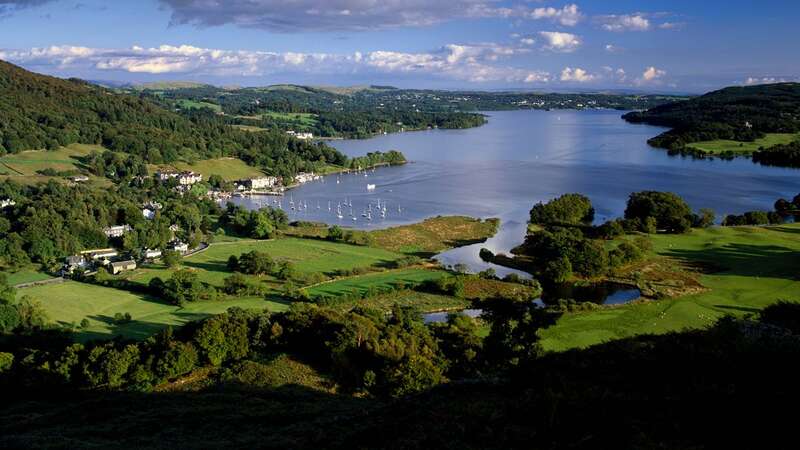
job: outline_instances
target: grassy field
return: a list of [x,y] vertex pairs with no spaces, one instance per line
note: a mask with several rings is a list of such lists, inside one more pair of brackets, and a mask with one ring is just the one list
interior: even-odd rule
[[[232,255],[238,256],[249,251],[256,250],[268,253],[276,261],[289,261],[295,264],[298,271],[306,273],[317,272],[327,273],[340,269],[349,269],[382,265],[401,257],[401,255],[380,249],[317,240],[288,238],[269,241],[240,240],[231,242],[215,243],[207,250],[184,259],[183,265],[197,272],[201,281],[220,287],[224,279],[231,274],[226,265],[228,258]],[[156,276],[166,279],[171,276],[172,271],[164,266],[154,265],[140,269],[130,276],[131,280],[146,284]],[[261,279],[273,283],[273,278],[266,276]]]
[[20,284],[45,280],[53,277],[49,275],[38,271],[33,268],[24,268],[14,272],[7,272],[0,269],[0,273],[4,273],[6,275],[8,284],[12,286]]
[[496,219],[484,220],[461,216],[442,216],[428,219],[420,223],[380,230],[370,232],[376,246],[390,250],[410,254],[417,254],[421,256],[429,256],[448,249],[456,247],[484,241],[496,233],[499,223]]
[[[129,338],[140,339],[149,336],[168,325],[180,326],[190,321],[197,320],[226,311],[229,307],[239,307],[247,309],[268,309],[272,311],[286,310],[287,305],[258,298],[243,298],[225,301],[189,303],[184,309],[149,297],[115,289],[70,281],[63,283],[32,287],[18,290],[18,296],[28,295],[40,301],[52,320],[62,324],[78,324],[85,318],[89,320],[89,327],[78,332],[77,337],[83,341],[120,335]],[[113,320],[115,313],[130,313],[133,320],[128,324],[116,325]]]
[[198,109],[207,108],[217,112],[223,111],[220,105],[208,102],[197,101],[184,99],[182,99],[177,102],[178,107],[182,109]]
[[446,272],[442,271],[417,268],[403,269],[373,273],[351,278],[346,278],[320,284],[306,289],[311,296],[323,295],[324,296],[336,296],[352,292],[366,293],[371,288],[387,288],[398,282],[413,283],[419,283],[428,280],[436,279],[446,276]]
[[293,121],[298,123],[304,126],[312,126],[317,123],[316,116],[310,113],[289,113],[271,112],[268,112],[261,114],[261,117],[274,119],[284,121]]
[[6,174],[28,176],[37,175],[37,171],[49,168],[59,171],[65,171],[80,170],[81,166],[78,158],[85,156],[94,151],[102,152],[106,151],[103,147],[94,145],[77,144],[73,144],[53,151],[38,150],[26,151],[16,154],[10,154],[0,158],[0,166],[4,167]]
[[669,268],[681,267],[685,273],[693,275],[705,289],[675,298],[644,302],[590,312],[570,314],[561,318],[555,327],[542,331],[543,343],[546,348],[554,350],[585,346],[616,338],[646,333],[662,333],[689,328],[705,327],[726,314],[740,316],[755,312],[780,299],[800,299],[800,272],[800,224],[769,227],[716,227],[705,230],[696,230],[684,235],[653,235],[655,261],[661,266]]
[[380,310],[388,313],[396,303],[402,306],[415,306],[420,312],[424,313],[448,310],[458,310],[470,307],[470,301],[465,299],[461,299],[450,296],[434,294],[410,290],[401,291],[380,295],[357,301],[337,302],[330,307],[343,311],[347,311],[357,306],[364,306]]
[[159,166],[150,166],[149,168],[152,173],[158,170],[166,169],[194,171],[203,175],[206,181],[210,175],[215,174],[220,176],[224,179],[229,181],[260,177],[264,176],[264,172],[255,167],[249,166],[243,161],[237,158],[222,158],[206,160],[202,160],[192,164],[180,162],[169,165]]
[[743,142],[727,140],[723,140],[705,141],[687,144],[688,147],[706,152],[712,154],[718,154],[727,151],[745,154],[752,153],[758,150],[762,147],[767,148],[777,145],[790,143],[800,138],[800,134],[784,133],[766,134],[765,138],[758,139],[753,142]]

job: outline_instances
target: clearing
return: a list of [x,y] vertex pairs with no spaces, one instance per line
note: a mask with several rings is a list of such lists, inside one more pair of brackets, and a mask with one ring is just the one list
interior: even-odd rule
[[210,175],[216,174],[228,181],[261,177],[265,176],[264,172],[258,168],[248,165],[243,161],[237,158],[227,157],[198,161],[193,164],[182,162],[177,162],[169,165],[153,166],[149,167],[151,173],[161,170],[193,171],[202,174],[206,181]]
[[767,135],[763,138],[750,142],[744,142],[728,140],[719,140],[698,142],[687,144],[688,147],[711,154],[719,154],[728,151],[740,154],[748,154],[757,151],[761,148],[768,148],[777,145],[788,144],[800,138],[800,133],[772,133]]

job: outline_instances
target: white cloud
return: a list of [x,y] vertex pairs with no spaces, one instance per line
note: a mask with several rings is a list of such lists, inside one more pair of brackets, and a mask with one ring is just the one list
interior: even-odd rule
[[659,30],[660,29],[669,30],[677,30],[682,29],[685,25],[685,23],[681,22],[664,22],[658,25]]
[[585,70],[581,68],[573,68],[567,67],[562,70],[560,77],[560,80],[564,82],[576,82],[581,83],[590,82],[596,79],[597,77],[589,73]]
[[544,19],[566,26],[575,26],[583,17],[577,5],[569,4],[559,9],[551,7],[530,8],[520,5],[504,6],[501,0],[345,0],[160,0],[158,1],[172,12],[172,22],[178,24],[189,24],[197,26],[216,26],[230,24],[237,26],[283,32],[324,31],[362,31],[401,27],[420,27],[458,19],[503,18],[522,18],[532,20]]
[[550,7],[542,7],[536,8],[527,13],[527,17],[535,20],[544,19],[549,19],[562,25],[567,26],[575,26],[581,21],[583,17],[576,4],[565,5],[562,9]]
[[604,47],[605,51],[609,53],[616,53],[620,51],[621,49],[618,47],[612,44],[606,44]]
[[660,84],[662,79],[666,76],[667,72],[658,68],[651,66],[646,68],[640,77],[636,79],[634,83],[639,86],[643,85],[652,84]]
[[544,47],[546,50],[550,50],[556,52],[571,52],[577,49],[581,44],[581,39],[576,35],[570,33],[558,32],[552,32],[544,31],[539,33],[540,35],[547,43]]
[[650,21],[644,14],[636,13],[637,14],[613,15],[609,15],[599,16],[595,19],[601,24],[602,28],[608,31],[618,32],[629,31],[648,31],[651,27]]
[[536,42],[536,40],[532,38],[523,38],[519,40],[521,44],[529,46],[533,46]]
[[[763,76],[765,77],[749,77],[744,81],[744,85],[772,84],[777,83],[783,83],[790,82],[793,80],[785,77]],[[800,81],[800,78],[798,78],[793,81]]]
[[186,45],[176,46],[166,45],[148,48],[136,46],[126,49],[100,49],[83,47],[57,46],[24,50],[0,50],[0,58],[45,71],[56,69],[62,71],[82,69],[86,71],[117,71],[140,74],[189,74],[195,76],[234,77],[256,77],[277,74],[309,74],[318,76],[361,73],[366,75],[378,73],[399,74],[419,74],[453,80],[472,82],[542,83],[550,81],[548,72],[511,67],[501,64],[501,60],[519,54],[530,52],[530,48],[504,46],[491,43],[467,45],[451,44],[431,52],[411,53],[381,50],[363,53],[355,52],[351,54],[280,52],[209,49]]

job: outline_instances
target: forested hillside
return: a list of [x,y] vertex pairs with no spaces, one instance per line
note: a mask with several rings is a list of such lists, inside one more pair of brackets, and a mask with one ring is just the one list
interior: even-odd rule
[[234,129],[208,111],[199,111],[184,116],[164,109],[150,101],[131,95],[118,93],[77,80],[64,80],[32,73],[0,60],[0,155],[34,149],[53,149],[73,143],[100,144],[109,149],[134,155],[147,163],[159,164],[182,160],[187,161],[225,156],[238,156],[253,166],[271,166],[276,174],[290,175],[305,168],[308,162],[321,160],[335,164],[344,164],[347,158],[328,146],[295,140],[282,133],[250,133]]
[[[629,113],[624,116],[627,121],[669,127],[673,129],[650,140],[652,145],[674,151],[691,153],[688,144],[701,141],[725,140],[750,142],[763,137],[768,133],[796,133],[800,131],[800,83],[781,83],[776,84],[740,87],[731,87],[709,93],[689,100],[671,103],[653,108],[646,111]],[[773,156],[769,160],[774,162],[777,158]]]

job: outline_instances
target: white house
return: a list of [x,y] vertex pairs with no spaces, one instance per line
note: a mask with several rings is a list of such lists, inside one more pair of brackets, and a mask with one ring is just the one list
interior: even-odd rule
[[266,176],[268,177],[251,178],[253,179],[244,180],[240,182],[245,188],[252,190],[270,188],[277,186],[279,182],[278,178],[273,176]]
[[118,256],[118,252],[113,249],[110,248],[106,249],[100,249],[88,250],[80,252],[80,254],[88,257],[94,260],[105,259],[112,258]]
[[120,225],[116,226],[108,227],[103,230],[107,237],[113,238],[122,236],[126,233],[132,231],[132,228],[127,224],[125,225]]
[[142,211],[144,218],[151,220],[155,218],[156,211],[148,208],[143,208]]
[[184,253],[188,252],[189,248],[188,244],[180,241],[175,241],[169,245],[169,249],[180,253]]
[[195,173],[190,171],[186,171],[179,174],[178,178],[179,184],[186,186],[195,184],[202,181],[203,175]]
[[156,173],[156,174],[160,181],[166,181],[173,178],[177,178],[180,185],[186,186],[195,184],[202,181],[202,175],[191,171],[176,172],[174,171],[160,171]]
[[314,138],[313,133],[307,132],[301,132],[299,133],[292,130],[288,130],[287,134],[301,140],[309,140]]
[[110,264],[110,269],[111,273],[115,275],[125,271],[132,270],[136,269],[137,266],[135,261],[131,260],[122,261],[114,262]]
[[160,250],[156,249],[145,249],[144,254],[144,258],[147,259],[153,259],[158,258],[162,256],[162,252]]
[[73,176],[70,178],[72,182],[78,183],[85,182],[89,181],[89,177],[84,175],[75,175],[77,176]]
[[16,202],[10,199],[6,198],[7,199],[0,199],[0,209],[1,209],[16,205]]
[[295,181],[300,184],[301,184],[315,180],[319,179],[321,177],[320,176],[313,173],[313,172],[308,173],[302,172],[304,173],[298,173],[295,178]]

